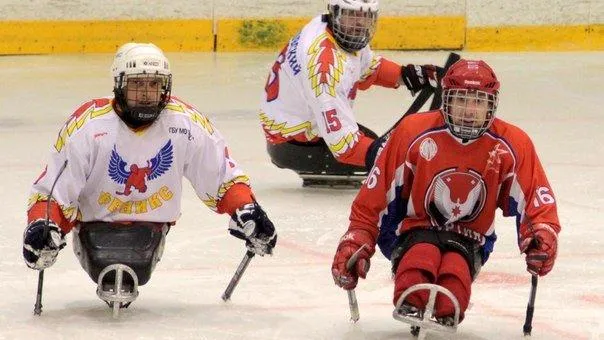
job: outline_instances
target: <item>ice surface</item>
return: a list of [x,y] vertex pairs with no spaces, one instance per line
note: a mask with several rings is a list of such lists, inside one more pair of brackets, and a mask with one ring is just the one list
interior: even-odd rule
[[[67,117],[82,101],[111,94],[112,83],[109,73],[112,55],[36,56],[0,57],[3,78],[0,94],[0,179],[2,195],[0,227],[0,339],[251,339],[412,339],[408,326],[391,318],[393,284],[390,278],[388,262],[377,253],[367,280],[362,281],[357,289],[361,318],[358,324],[350,324],[346,293],[334,285],[329,270],[337,241],[346,228],[349,209],[356,191],[301,188],[301,180],[292,172],[278,169],[269,162],[256,113],[274,53],[206,54],[168,54],[174,71],[174,93],[207,113],[228,140],[233,155],[252,178],[255,193],[279,230],[279,242],[273,258],[254,258],[228,304],[219,299],[245,251],[241,242],[226,233],[227,216],[214,214],[199,202],[188,184],[185,188],[182,217],[168,235],[165,253],[149,284],[140,288],[140,297],[114,321],[109,308],[95,296],[95,285],[79,265],[71,249],[71,237],[54,267],[46,271],[42,316],[32,316],[38,273],[26,268],[21,256],[21,241],[29,186],[41,171],[56,134]],[[604,337],[604,249],[601,235],[604,218],[604,183],[603,111],[604,53],[462,53],[465,57],[486,59],[494,68],[503,84],[498,116],[522,127],[533,138],[558,200],[562,230],[557,263],[552,273],[539,281],[532,339],[599,339]],[[520,339],[531,280],[515,244],[515,220],[497,217],[498,240],[494,253],[473,286],[472,305],[458,331],[457,339]],[[359,121],[380,133],[386,131],[412,101],[407,91],[376,88],[359,94],[355,110]],[[389,52],[383,54],[401,63],[444,63],[447,52]],[[428,339],[447,339],[435,334]]]

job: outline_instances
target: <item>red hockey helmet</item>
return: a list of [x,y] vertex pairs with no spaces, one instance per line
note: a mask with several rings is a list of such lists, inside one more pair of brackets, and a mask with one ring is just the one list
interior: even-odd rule
[[500,85],[494,72],[488,64],[481,60],[476,61],[462,59],[451,66],[442,80],[443,96],[443,112],[444,118],[452,134],[463,140],[477,139],[490,127],[494,119],[498,101],[498,92]]

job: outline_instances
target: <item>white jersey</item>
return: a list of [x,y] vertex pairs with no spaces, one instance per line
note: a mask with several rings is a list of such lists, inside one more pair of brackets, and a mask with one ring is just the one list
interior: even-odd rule
[[339,47],[327,27],[327,23],[322,20],[322,16],[318,16],[305,26],[298,35],[291,39],[282,51],[273,67],[266,84],[266,96],[261,106],[260,117],[267,139],[273,143],[293,139],[301,141],[310,141],[318,137],[323,138],[334,155],[338,156],[343,154],[353,147],[359,137],[358,127],[352,108],[359,83],[371,75],[378,69],[381,59],[375,56],[368,46],[354,54],[346,52]]
[[[180,217],[183,175],[191,182],[197,194],[206,205],[214,210],[225,192],[235,183],[249,184],[249,179],[229,156],[225,141],[208,119],[191,106],[175,98],[171,99],[156,121],[146,129],[137,132],[129,128],[115,113],[111,104],[111,97],[88,101],[74,113],[60,131],[46,169],[34,184],[29,202],[30,207],[37,201],[46,200],[54,181],[58,177],[52,196],[60,206],[66,218],[72,221],[122,221],[172,222]],[[65,163],[65,170],[59,175]]]

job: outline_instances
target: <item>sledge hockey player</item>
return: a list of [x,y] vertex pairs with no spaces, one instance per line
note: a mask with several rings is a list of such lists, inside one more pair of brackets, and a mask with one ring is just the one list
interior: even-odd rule
[[[484,61],[462,60],[452,65],[442,80],[443,106],[441,110],[407,116],[396,128],[380,150],[374,166],[352,205],[349,228],[340,241],[333,261],[332,272],[336,284],[346,290],[354,289],[359,277],[365,278],[377,243],[385,256],[391,261],[394,275],[394,316],[423,316],[430,291],[423,289],[399,298],[409,288],[419,284],[430,284],[440,292],[446,289],[453,294],[454,300],[438,293],[433,308],[433,321],[451,328],[462,320],[470,300],[472,283],[493,250],[496,237],[494,226],[495,210],[500,207],[504,216],[516,217],[519,250],[526,255],[527,270],[534,275],[546,275],[553,267],[557,253],[557,236],[561,229],[558,218],[555,198],[531,140],[521,129],[495,117],[500,85],[493,70]],[[359,258],[354,266],[346,267],[347,262],[356,251]],[[459,306],[459,317],[455,320],[455,303]]]
[[429,86],[436,87],[436,67],[432,65],[401,65],[374,54],[369,45],[375,31],[378,14],[378,0],[329,0],[328,14],[317,16],[289,41],[280,53],[269,74],[265,88],[265,97],[261,105],[260,119],[267,141],[267,149],[273,163],[277,166],[294,170],[305,180],[304,185],[322,184],[322,178],[327,181],[358,182],[364,178],[374,159],[379,142],[374,142],[377,137],[371,130],[357,124],[352,108],[358,90],[365,90],[374,85],[397,89],[402,83],[413,94]]
[[166,235],[181,213],[182,177],[187,177],[200,199],[215,212],[231,215],[228,229],[231,234],[246,241],[247,249],[259,255],[271,254],[277,238],[273,224],[257,202],[249,185],[249,179],[229,154],[225,140],[207,118],[189,104],[171,95],[172,77],[168,60],[160,49],[153,44],[127,43],[118,49],[113,62],[114,97],[94,99],[84,104],[73,113],[59,133],[47,166],[33,185],[27,212],[28,224],[24,232],[23,255],[27,266],[38,271],[52,266],[59,252],[65,245],[65,235],[73,230],[74,251],[84,269],[98,286],[97,295],[115,309],[128,306],[138,295],[138,286],[146,284],[162,254]]

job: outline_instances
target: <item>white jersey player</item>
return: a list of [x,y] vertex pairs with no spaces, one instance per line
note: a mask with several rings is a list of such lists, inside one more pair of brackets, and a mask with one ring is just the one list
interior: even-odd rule
[[[116,52],[112,69],[115,97],[94,99],[85,103],[72,114],[57,136],[47,166],[32,187],[28,208],[28,225],[25,231],[23,253],[26,264],[33,269],[42,270],[53,264],[59,251],[65,244],[64,236],[74,229],[74,249],[83,267],[102,290],[110,290],[113,283],[136,287],[147,282],[162,252],[166,233],[181,215],[182,177],[187,178],[202,201],[215,212],[232,215],[229,230],[232,234],[245,240],[249,250],[261,255],[271,253],[276,241],[275,227],[255,200],[247,176],[230,156],[225,140],[206,117],[189,104],[171,95],[172,79],[169,63],[161,50],[152,44],[127,43]],[[134,269],[120,282],[114,282],[116,273],[102,271],[115,263]]]
[[[353,113],[353,105],[358,90],[365,90],[373,85],[396,88],[403,83],[413,94],[429,86],[436,86],[436,68],[431,65],[401,65],[374,54],[369,45],[375,30],[378,12],[378,0],[329,0],[328,14],[315,17],[283,48],[271,70],[265,88],[265,97],[261,107],[260,119],[266,137],[273,162],[279,166],[280,151],[271,152],[271,147],[293,142],[318,143],[322,140],[339,163],[364,167],[373,163],[378,143],[373,146],[374,138],[360,131]],[[291,149],[283,149],[282,153],[292,153]],[[301,164],[300,168],[293,167],[295,171],[305,167]],[[298,162],[304,162],[304,156]]]

